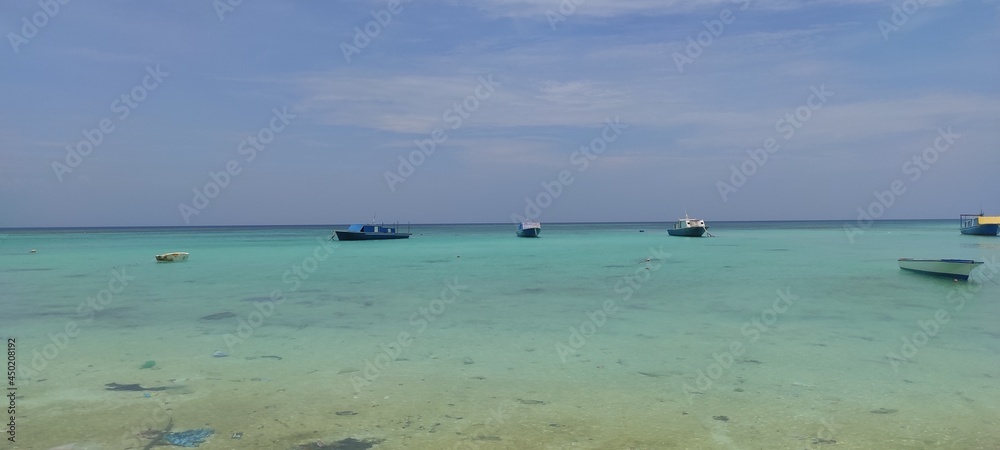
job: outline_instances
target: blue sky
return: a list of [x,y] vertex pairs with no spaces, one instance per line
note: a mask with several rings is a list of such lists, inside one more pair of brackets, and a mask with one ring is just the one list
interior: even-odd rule
[[[687,212],[707,220],[856,219],[859,207],[880,219],[947,218],[981,209],[1000,214],[1000,25],[1000,3],[993,1],[737,0],[689,2],[662,0],[465,0],[305,2],[85,2],[35,1],[0,6],[0,28],[7,44],[0,49],[0,227],[275,224],[328,224],[378,220],[420,223],[509,222],[517,215],[548,221],[671,221]],[[401,168],[400,157],[420,164]]]

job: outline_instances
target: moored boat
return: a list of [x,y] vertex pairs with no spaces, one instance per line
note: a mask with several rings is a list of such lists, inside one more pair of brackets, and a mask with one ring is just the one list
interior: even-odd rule
[[522,222],[518,224],[516,233],[518,237],[538,237],[540,233],[541,229],[540,223],[536,222]]
[[921,259],[899,258],[898,263],[901,269],[939,276],[949,277],[954,279],[967,280],[974,269],[984,263],[972,260],[952,259]]
[[960,215],[961,233],[967,235],[992,236],[997,236],[1000,231],[1000,216],[985,216],[982,212],[978,214],[964,214]]
[[694,237],[700,237],[705,234],[708,228],[703,220],[691,218],[686,215],[684,219],[680,219],[674,223],[673,228],[667,230],[669,235],[673,236]]
[[339,241],[376,240],[405,239],[411,236],[411,233],[406,233],[398,232],[398,225],[393,227],[387,227],[383,225],[375,225],[374,223],[369,225],[357,224],[350,225],[347,230],[335,230],[335,235]]
[[160,254],[155,256],[156,262],[179,262],[188,260],[189,252],[170,252],[168,253]]

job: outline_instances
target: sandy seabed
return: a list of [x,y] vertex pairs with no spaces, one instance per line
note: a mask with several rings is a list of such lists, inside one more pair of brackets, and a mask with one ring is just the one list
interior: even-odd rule
[[[87,329],[43,369],[18,383],[17,444],[3,448],[97,450],[147,448],[153,430],[211,428],[217,431],[199,449],[296,449],[351,448],[345,442],[368,443],[379,449],[996,449],[999,441],[996,370],[987,361],[940,380],[920,370],[923,359],[949,365],[948,350],[925,349],[922,360],[908,362],[895,374],[887,363],[864,355],[883,353],[886,346],[860,341],[852,346],[857,359],[810,358],[809,343],[773,345],[763,342],[736,358],[713,379],[697,379],[718,361],[704,343],[706,336],[694,334],[672,338],[669,346],[641,342],[658,340],[641,335],[632,346],[594,339],[562,362],[550,335],[481,332],[461,338],[428,332],[401,349],[387,365],[382,345],[396,334],[391,328],[346,334],[343,329],[270,327],[231,349],[224,348],[218,327],[199,324],[190,328]],[[858,370],[879,373],[869,386],[837,381],[841,373]],[[104,384],[113,382],[169,389],[144,392],[104,390]],[[232,351],[226,358],[211,358],[213,350]],[[157,362],[151,370],[138,368],[149,359]],[[838,345],[831,337],[823,345]]]

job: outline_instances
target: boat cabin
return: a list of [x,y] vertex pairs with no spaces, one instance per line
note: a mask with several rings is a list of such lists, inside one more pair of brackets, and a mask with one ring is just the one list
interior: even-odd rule
[[397,227],[386,227],[381,225],[369,224],[365,225],[361,224],[354,224],[349,226],[347,231],[353,232],[376,233],[388,233],[392,234],[397,232]]

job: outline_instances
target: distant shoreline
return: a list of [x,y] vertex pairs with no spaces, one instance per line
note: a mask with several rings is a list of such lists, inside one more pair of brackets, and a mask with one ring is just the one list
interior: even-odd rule
[[[124,226],[60,226],[38,227],[0,227],[0,232],[48,230],[53,231],[119,230],[178,230],[182,229],[197,230],[244,229],[274,229],[278,228],[293,229],[320,228],[326,229],[330,228],[345,227],[351,224],[310,224],[288,225],[150,225]],[[707,220],[710,226],[722,224],[746,224],[801,223],[821,224],[826,223],[839,225],[845,223],[852,223],[857,219],[831,219],[813,220],[794,219],[790,220]],[[626,224],[630,225],[641,224],[645,225],[672,224],[673,220],[667,221],[626,221],[604,222],[542,222],[546,225],[611,225]],[[407,225],[415,227],[468,226],[501,226],[514,225],[510,222],[422,223],[407,223],[399,222],[400,226]],[[877,223],[924,222],[939,221],[954,221],[958,219],[942,218],[929,218],[927,219],[882,219],[873,221]],[[396,222],[378,222],[395,224]]]

